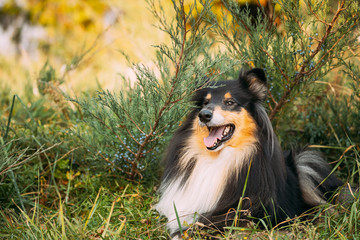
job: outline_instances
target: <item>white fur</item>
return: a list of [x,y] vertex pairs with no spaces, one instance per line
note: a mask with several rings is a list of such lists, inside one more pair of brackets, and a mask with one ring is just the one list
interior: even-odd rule
[[[225,120],[226,120],[225,118],[220,112],[218,107],[217,106],[213,112],[213,116],[210,122],[206,124],[199,120],[198,118],[199,126],[203,127],[206,126],[210,127],[215,126],[222,126],[228,124]],[[212,151],[214,152],[218,152],[223,149],[224,145],[222,144],[214,150]]]
[[210,127],[213,126],[221,126],[225,124],[226,124],[225,117],[220,113],[219,108],[220,107],[216,107],[214,111],[213,110],[213,114],[212,118],[210,122],[205,124],[206,123],[201,122],[200,119],[198,119],[200,127],[201,126],[205,126],[205,125]]
[[160,201],[155,207],[161,214],[166,216],[168,220],[168,227],[171,233],[175,232],[179,227],[176,218],[174,207],[174,203],[175,205],[182,225],[185,221],[189,224],[196,222],[201,214],[212,212],[215,208],[225,188],[227,179],[231,172],[236,171],[251,157],[254,147],[249,147],[245,150],[239,151],[230,147],[226,147],[220,152],[218,156],[214,158],[209,155],[203,155],[190,145],[187,153],[182,156],[181,161],[188,162],[193,158],[197,159],[193,171],[183,187],[180,186],[182,176],[162,185],[160,190],[162,194]]
[[261,119],[262,119],[263,125],[262,127],[267,129],[268,135],[268,143],[272,144],[271,145],[271,154],[270,158],[271,158],[274,152],[275,148],[275,144],[279,143],[275,134],[270,120],[264,108],[261,104],[257,103],[256,105],[257,111]]
[[317,182],[321,182],[324,178],[318,172],[309,165],[309,163],[315,164],[322,168],[327,168],[327,163],[323,159],[317,152],[313,151],[306,151],[301,153],[296,157],[296,161],[297,165],[296,166],[298,174],[299,179],[299,183],[303,198],[308,204],[315,206],[326,203],[317,187],[314,183],[312,179],[316,180]]

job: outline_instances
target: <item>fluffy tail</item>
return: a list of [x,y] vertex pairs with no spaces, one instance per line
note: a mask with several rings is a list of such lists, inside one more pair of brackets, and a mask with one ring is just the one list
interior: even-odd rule
[[319,152],[313,151],[305,151],[298,154],[295,158],[295,163],[299,181],[300,190],[301,190],[304,201],[311,206],[315,206],[326,203],[332,199],[334,193],[337,189],[343,185],[343,182],[336,177],[335,175],[331,174],[331,169],[329,164],[324,160]]

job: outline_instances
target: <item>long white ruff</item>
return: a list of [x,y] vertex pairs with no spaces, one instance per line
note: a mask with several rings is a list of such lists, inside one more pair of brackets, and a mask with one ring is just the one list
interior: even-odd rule
[[[171,234],[175,232],[179,228],[174,208],[174,203],[180,219],[180,223],[184,226],[184,222],[190,224],[195,223],[202,214],[206,213],[210,213],[215,210],[218,202],[222,195],[227,184],[228,178],[234,172],[239,171],[245,162],[248,162],[255,149],[255,145],[248,146],[244,149],[237,149],[230,147],[223,148],[219,154],[215,157],[206,154],[201,154],[197,148],[189,144],[180,160],[180,164],[185,167],[188,162],[192,159],[196,159],[195,165],[191,174],[187,180],[183,181],[184,174],[172,179],[170,178],[167,182],[163,182],[160,188],[161,198],[159,202],[155,207],[160,214],[166,216],[168,220],[167,226]],[[182,168],[181,172],[184,172]]]

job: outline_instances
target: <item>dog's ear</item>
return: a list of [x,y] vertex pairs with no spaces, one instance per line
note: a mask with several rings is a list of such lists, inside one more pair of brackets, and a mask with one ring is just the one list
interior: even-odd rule
[[257,99],[261,101],[265,101],[267,94],[267,82],[266,78],[265,73],[262,69],[258,68],[254,68],[248,71],[243,71],[241,72],[239,77],[239,81],[241,85],[244,89],[248,89],[251,94]]

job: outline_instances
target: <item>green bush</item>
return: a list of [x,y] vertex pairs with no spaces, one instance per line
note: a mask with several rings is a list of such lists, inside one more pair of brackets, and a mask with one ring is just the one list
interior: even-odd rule
[[[159,177],[158,166],[167,141],[172,132],[178,127],[188,110],[192,93],[198,88],[202,87],[209,79],[213,80],[226,72],[240,61],[230,60],[227,55],[220,56],[212,54],[208,50],[213,46],[214,42],[206,37],[210,27],[197,25],[188,29],[187,24],[192,15],[187,15],[184,11],[184,6],[173,3],[177,14],[175,24],[167,23],[164,17],[164,12],[152,3],[150,5],[154,14],[159,20],[159,28],[169,34],[171,41],[170,46],[163,44],[156,47],[156,69],[150,69],[145,66],[134,64],[133,68],[136,75],[136,82],[134,83],[124,78],[124,89],[116,93],[105,90],[99,91],[96,98],[75,100],[84,112],[84,120],[95,130],[89,133],[77,133],[88,144],[87,149],[104,160],[120,174],[131,179]],[[209,2],[204,6],[209,8]]]
[[[95,130],[89,134],[79,134],[85,142],[89,142],[87,149],[95,154],[123,175],[131,179],[154,176],[158,177],[158,164],[168,138],[181,122],[188,109],[191,94],[198,88],[205,84],[207,79],[217,79],[236,78],[240,68],[256,66],[265,69],[269,84],[269,97],[266,103],[275,128],[284,147],[293,147],[287,137],[289,132],[299,133],[311,144],[316,144],[315,140],[324,137],[324,132],[328,130],[323,123],[316,126],[314,120],[301,120],[310,107],[317,91],[324,92],[324,87],[316,82],[327,81],[327,75],[337,69],[344,69],[353,75],[353,69],[346,65],[357,57],[359,43],[356,34],[348,34],[357,32],[359,21],[357,17],[360,11],[358,2],[340,2],[336,9],[331,4],[320,1],[289,1],[277,2],[282,9],[270,18],[264,18],[260,13],[255,20],[245,8],[231,1],[224,1],[222,6],[228,10],[220,17],[213,12],[213,1],[198,1],[184,9],[183,2],[173,1],[176,19],[174,23],[168,22],[160,7],[150,0],[150,8],[159,21],[159,28],[168,34],[171,40],[171,44],[157,46],[156,70],[144,66],[133,64],[137,78],[135,84],[124,78],[124,89],[119,92],[100,91],[95,99],[83,99],[77,100],[84,112],[85,121]],[[316,118],[322,106],[313,106],[315,113],[308,113],[306,118]],[[272,21],[277,17],[282,21],[280,26]],[[297,136],[298,145],[302,145],[301,137]],[[350,83],[355,81],[349,77]],[[263,11],[259,6],[258,11]],[[305,137],[311,135],[310,139]]]

